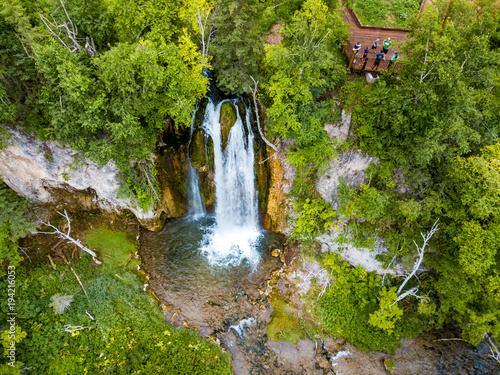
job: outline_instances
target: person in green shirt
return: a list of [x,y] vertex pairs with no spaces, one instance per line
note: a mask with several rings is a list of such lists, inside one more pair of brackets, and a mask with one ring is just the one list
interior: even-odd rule
[[383,50],[382,52],[385,54],[387,54],[390,47],[392,43],[391,40],[391,38],[390,37],[385,40],[384,39]]

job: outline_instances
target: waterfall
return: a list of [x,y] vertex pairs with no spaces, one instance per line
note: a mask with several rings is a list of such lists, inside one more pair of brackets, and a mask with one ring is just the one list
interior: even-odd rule
[[[216,193],[215,214],[215,223],[207,231],[202,242],[200,250],[208,259],[211,264],[220,265],[239,265],[245,258],[252,267],[256,267],[260,260],[260,256],[256,244],[261,235],[258,222],[258,214],[257,195],[255,187],[254,150],[254,138],[250,123],[250,111],[246,110],[246,116],[243,122],[237,106],[235,106],[237,115],[236,122],[231,128],[226,146],[223,151],[221,128],[219,123],[221,106],[227,100],[215,105],[210,99],[205,112],[203,128],[213,142],[214,154],[214,176]],[[230,101],[234,106],[234,101]]]
[[196,218],[200,217],[206,213],[203,203],[201,195],[199,185],[200,187],[199,175],[198,171],[193,167],[189,155],[189,151],[192,140],[195,124],[196,114],[197,110],[192,114],[190,133],[190,140],[189,138],[187,157],[186,157],[188,165],[188,188],[187,192],[188,204],[188,214]]

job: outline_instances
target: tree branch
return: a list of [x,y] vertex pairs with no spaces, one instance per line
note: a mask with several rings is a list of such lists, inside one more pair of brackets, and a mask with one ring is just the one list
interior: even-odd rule
[[487,333],[485,335],[485,339],[488,346],[491,352],[490,356],[495,360],[500,363],[500,350],[499,350],[497,345],[495,345],[494,341],[491,336]]
[[[40,18],[47,28],[50,34],[58,39],[65,48],[74,53],[78,53],[81,48],[77,40],[78,31],[77,28],[72,21],[65,7],[64,2],[60,0],[62,7],[68,20],[60,24],[57,24],[48,20],[47,18],[40,13],[38,13]],[[94,43],[93,38],[86,37],[85,51],[92,57],[97,53]],[[64,30],[66,35],[71,42],[71,44],[65,43],[61,36],[61,30]]]
[[269,141],[267,140],[262,131],[261,128],[260,120],[259,115],[257,98],[256,97],[258,85],[258,81],[256,81],[251,75],[250,77],[254,83],[254,88],[253,88],[249,86],[250,90],[252,93],[254,105],[255,107],[256,115],[258,130],[261,137],[267,145],[273,149],[277,153],[279,151],[278,147],[274,145]]
[[70,236],[71,226],[70,219],[65,209],[63,215],[60,211],[56,212],[65,218],[66,218],[68,226],[68,232],[66,233],[61,232],[58,228],[51,224],[49,221],[45,222],[41,221],[41,223],[55,230],[52,232],[37,232],[35,233],[48,234],[55,234],[69,243],[74,244],[81,249],[91,255],[95,263],[99,264],[103,263],[96,259],[96,253],[86,247],[81,243],[79,239],[75,239]]
[[[438,222],[439,220],[438,218],[433,225],[431,229],[425,236],[422,232],[421,235],[424,241],[423,245],[419,249],[419,247],[415,241],[414,242],[417,249],[418,254],[418,258],[415,262],[412,270],[405,279],[399,288],[396,294],[399,296],[407,282],[414,276],[419,269],[423,261],[424,253],[426,247],[430,239],[439,228]],[[417,289],[418,291],[418,286]]]

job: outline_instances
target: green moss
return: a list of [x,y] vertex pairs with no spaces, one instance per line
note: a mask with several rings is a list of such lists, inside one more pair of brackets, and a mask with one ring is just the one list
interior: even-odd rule
[[225,148],[227,143],[231,127],[233,126],[236,121],[237,116],[236,109],[231,102],[225,102],[221,105],[220,118],[221,129],[222,145],[223,149]]
[[288,341],[293,343],[297,343],[299,339],[318,339],[324,337],[318,328],[311,320],[304,317],[301,318],[297,315],[295,306],[289,301],[273,292],[271,299],[271,303],[274,311],[271,316],[271,321],[267,327],[267,336],[274,341]]
[[391,358],[385,358],[384,360],[384,364],[387,370],[387,371],[391,372],[393,371],[395,367],[395,363],[393,359]]
[[190,146],[189,154],[190,160],[194,168],[201,169],[207,165],[207,158],[205,150],[205,136],[203,128],[197,128],[193,134]]
[[92,229],[86,232],[85,241],[88,247],[98,253],[103,262],[103,266],[104,270],[121,269],[126,269],[131,271],[135,270],[140,261],[133,256],[138,249],[138,244],[131,235],[123,232],[114,231],[104,227]]

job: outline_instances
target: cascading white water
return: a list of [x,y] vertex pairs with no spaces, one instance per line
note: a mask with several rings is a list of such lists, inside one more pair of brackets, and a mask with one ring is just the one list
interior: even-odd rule
[[[231,127],[225,151],[222,147],[221,127],[219,121],[222,102],[216,106],[210,99],[205,112],[203,127],[207,134],[212,138],[214,151],[214,176],[216,192],[215,223],[207,232],[202,242],[201,252],[206,255],[211,264],[220,265],[239,265],[245,258],[252,267],[256,267],[260,260],[260,256],[256,244],[261,234],[258,223],[257,193],[255,187],[254,148],[254,138],[250,123],[250,115],[248,109],[244,124],[236,105],[237,118],[235,124]],[[244,126],[246,126],[247,132],[245,133]]]
[[188,188],[188,214],[196,218],[203,216],[206,212],[203,203],[199,187],[200,184],[198,171],[193,167],[188,157],[188,177],[189,181]]
[[189,155],[189,151],[192,140],[195,125],[196,111],[192,114],[190,133],[190,137],[188,147],[187,159],[188,163],[188,189],[187,193],[188,203],[188,213],[196,218],[200,217],[206,213],[203,203],[201,195],[199,186],[200,184],[198,171],[193,167]]

